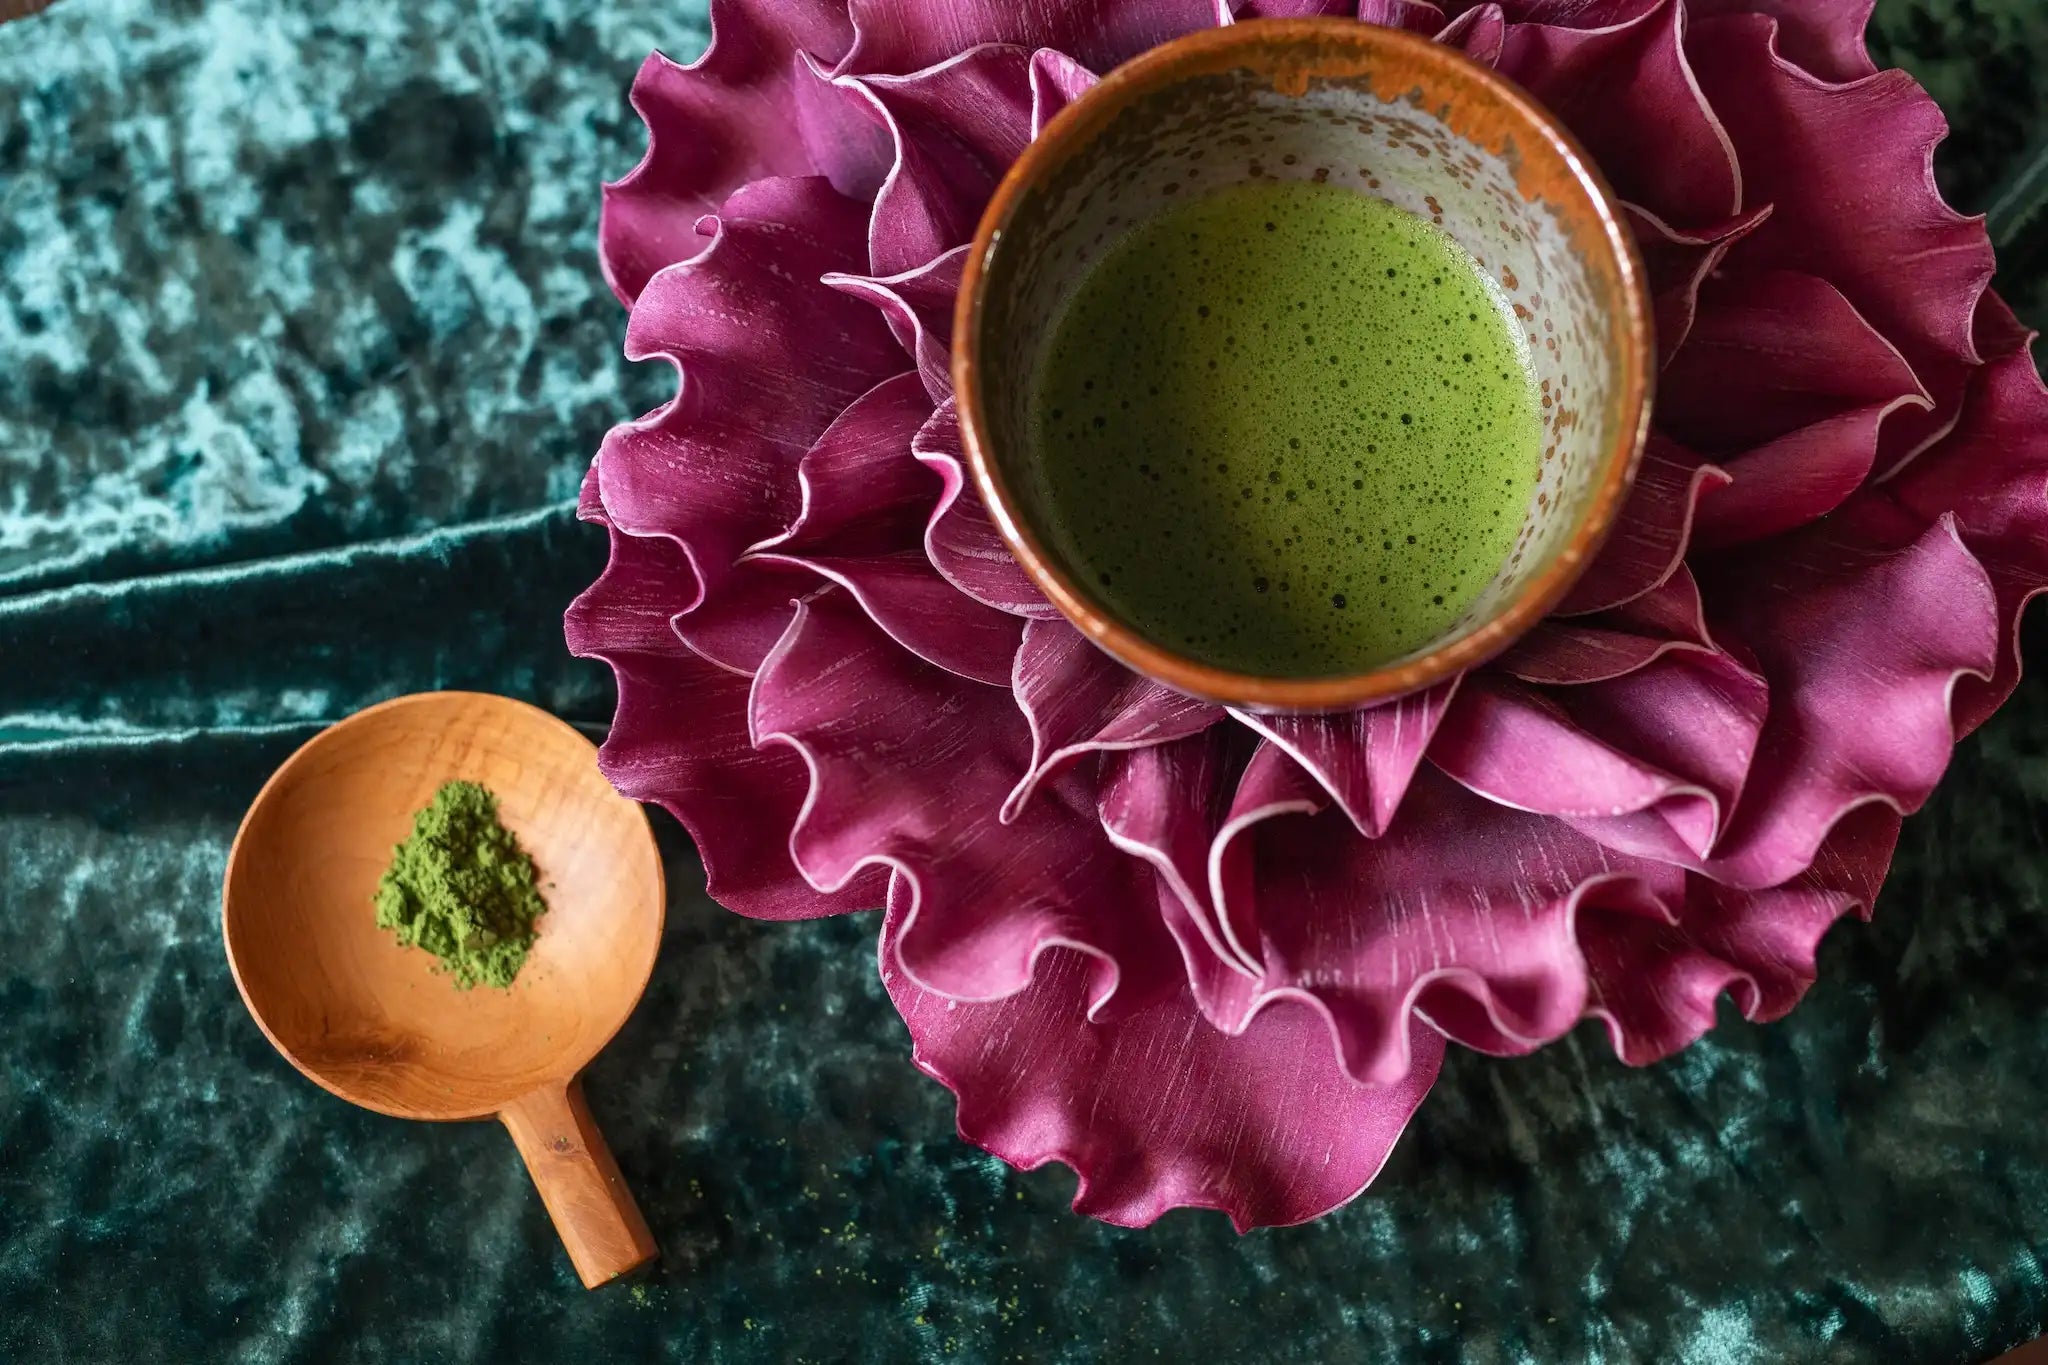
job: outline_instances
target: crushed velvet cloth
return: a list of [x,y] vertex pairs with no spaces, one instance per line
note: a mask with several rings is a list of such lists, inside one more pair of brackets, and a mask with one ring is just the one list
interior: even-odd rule
[[[589,1076],[590,1099],[665,1253],[652,1269],[595,1294],[580,1290],[509,1142],[492,1124],[411,1125],[353,1109],[307,1083],[273,1052],[241,1008],[219,946],[218,885],[238,817],[272,767],[320,726],[387,695],[447,686],[524,696],[601,736],[612,706],[604,669],[566,655],[561,610],[604,562],[602,535],[573,521],[576,485],[606,425],[658,402],[669,379],[619,359],[623,320],[593,262],[598,179],[620,175],[641,151],[623,90],[647,49],[689,57],[704,41],[704,1],[66,0],[0,29],[0,978],[0,1360],[1216,1360],[1492,1362],[1977,1362],[2041,1331],[2048,1311],[2048,692],[2033,682],[1960,751],[1942,790],[1908,826],[1874,923],[1835,929],[1808,1001],[1777,1026],[1725,1025],[1667,1064],[1631,1071],[1588,1029],[1527,1060],[1454,1053],[1412,1132],[1368,1194],[1320,1223],[1237,1238],[1218,1215],[1182,1212],[1135,1232],[1074,1217],[1063,1168],[1019,1174],[954,1138],[948,1096],[916,1072],[873,968],[873,916],[786,926],[747,922],[710,904],[686,839],[658,815],[675,903],[649,995]],[[1965,206],[1982,206],[2048,102],[2048,23],[2034,0],[1880,0],[1879,56],[1919,71],[1959,122],[1942,171]],[[2000,285],[2040,324],[2042,263],[2018,250]]]

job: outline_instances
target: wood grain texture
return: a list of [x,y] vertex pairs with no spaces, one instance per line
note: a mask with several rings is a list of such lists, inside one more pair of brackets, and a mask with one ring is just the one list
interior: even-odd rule
[[[319,734],[285,762],[254,802],[230,851],[222,928],[237,987],[267,1037],[302,1073],[343,1099],[395,1117],[440,1120],[501,1116],[520,1147],[585,1284],[594,1287],[654,1255],[653,1241],[584,1102],[575,1077],[626,1021],[652,969],[664,918],[663,869],[643,810],[615,792],[598,771],[594,746],[570,725],[521,702],[475,693],[427,693],[374,706]],[[375,924],[371,897],[393,850],[440,785],[455,778],[481,783],[497,795],[501,820],[534,859],[548,906],[526,965],[510,988],[460,990],[436,971],[432,956],[403,946]]]
[[584,1285],[593,1288],[655,1257],[655,1241],[588,1109],[579,1079],[562,1087],[546,1086],[514,1101],[500,1115],[521,1154]]

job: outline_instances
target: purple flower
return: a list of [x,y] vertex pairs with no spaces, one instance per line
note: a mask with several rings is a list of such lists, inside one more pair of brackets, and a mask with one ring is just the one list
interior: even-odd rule
[[[1440,6],[1405,0],[714,0],[712,48],[691,68],[651,56],[632,92],[651,133],[647,159],[606,193],[601,261],[629,316],[627,354],[670,358],[682,379],[670,404],[609,434],[587,480],[582,513],[610,529],[611,565],[568,615],[570,645],[616,670],[620,710],[602,764],[621,791],[671,808],[696,837],[715,897],[740,914],[794,920],[887,903],[879,965],[925,1070],[957,1092],[962,1135],[1022,1167],[1063,1160],[1080,1173],[1079,1211],[1132,1225],[1184,1204],[1224,1209],[1240,1228],[1316,1217],[1369,1183],[1435,1075],[1446,1039],[1492,1054],[1524,1053],[1596,1016],[1628,1063],[1656,1061],[1700,1036],[1725,991],[1755,1020],[1788,1012],[1814,978],[1816,943],[1838,916],[1870,909],[1904,815],[1925,801],[1959,736],[1983,721],[2017,683],[2016,616],[2048,580],[2048,403],[2021,327],[1994,293],[1986,233],[1941,202],[1929,169],[1944,120],[1909,77],[1872,68],[1861,35],[1872,0],[1537,0]],[[1622,525],[1562,610],[1496,663],[1424,694],[1354,715],[1280,718],[1236,714],[1162,690],[1094,650],[1043,601],[999,540],[964,473],[945,362],[961,252],[998,177],[1048,118],[1117,61],[1192,29],[1258,15],[1339,13],[1433,32],[1532,89],[1580,135],[1627,203],[1654,282],[1663,367],[1653,443]]]

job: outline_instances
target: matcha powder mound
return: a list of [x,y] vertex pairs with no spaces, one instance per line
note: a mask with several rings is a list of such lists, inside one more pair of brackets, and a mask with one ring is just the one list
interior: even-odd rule
[[453,780],[438,789],[432,802],[415,815],[412,835],[397,847],[374,897],[377,925],[393,931],[400,943],[432,953],[457,986],[466,990],[478,984],[507,988],[524,964],[534,938],[534,922],[547,908],[537,888],[534,864],[512,834],[499,823],[495,795],[477,783]]

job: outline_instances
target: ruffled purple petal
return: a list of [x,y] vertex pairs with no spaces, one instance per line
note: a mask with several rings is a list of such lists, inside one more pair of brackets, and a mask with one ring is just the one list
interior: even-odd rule
[[1658,407],[1659,427],[1726,468],[1734,483],[1702,506],[1697,532],[1700,544],[1712,546],[1762,539],[1816,520],[1848,499],[1870,475],[1883,427],[1895,412],[1931,410],[1933,403],[1904,359],[1826,280],[1783,271],[1723,277],[1702,290],[1697,319],[1687,342],[1664,372]]
[[642,162],[619,181],[605,186],[598,255],[606,279],[622,302],[632,306],[648,280],[665,266],[699,255],[705,246],[694,225],[744,184],[767,176],[807,176],[818,169],[806,149],[791,108],[800,52],[835,62],[853,39],[843,0],[715,0],[711,7],[712,43],[698,61],[684,68],[658,53],[649,56],[635,80],[630,101],[648,127],[649,145]]
[[949,251],[926,264],[892,277],[838,274],[825,276],[825,283],[879,307],[893,334],[915,362],[931,406],[951,397],[950,358],[954,303],[968,248],[964,246]]
[[1004,802],[1000,818],[1012,822],[1042,781],[1084,755],[1162,745],[1204,731],[1224,718],[1222,709],[1152,682],[1117,663],[1064,620],[1028,620],[1009,681],[1032,737],[1029,769]]
[[[1509,21],[1516,23],[1536,23],[1566,28],[1587,29],[1608,29],[1639,21],[1647,14],[1659,8],[1666,0],[1498,0],[1497,4],[1481,5],[1479,9],[1499,9]],[[1473,0],[1457,0],[1449,8],[1460,8],[1471,4]]]
[[1355,0],[1356,15],[1361,21],[1386,27],[1405,29],[1426,35],[1434,35],[1446,26],[1446,15],[1441,7],[1426,0]]
[[1675,641],[1583,624],[1573,618],[1543,621],[1494,664],[1499,671],[1529,684],[1556,686],[1597,682],[1636,671],[1680,645]]
[[1363,840],[1334,810],[1317,817],[1286,816],[1265,821],[1256,830],[1261,977],[1251,1011],[1281,997],[1312,1000],[1330,1021],[1347,1072],[1367,1082],[1393,1083],[1404,1076],[1421,1014],[1453,1040],[1494,1055],[1523,1053],[1568,1031],[1584,1012],[1588,983],[1574,930],[1587,903],[1664,917],[1684,889],[1681,870],[1616,854],[1556,821],[1510,810],[1472,794],[1427,768],[1413,782],[1403,819],[1380,840]]
[[1904,72],[1889,71],[1837,86],[1819,79],[1778,54],[1776,22],[1756,15],[1733,15],[1694,23],[1686,44],[1700,81],[1734,141],[1743,168],[1746,203],[1773,203],[1774,214],[1729,255],[1729,271],[1792,270],[1825,278],[1903,355],[1936,405],[1931,413],[1889,427],[1879,471],[1897,467],[1953,421],[1970,369],[1981,361],[1973,337],[1973,318],[1993,272],[1993,253],[1980,219],[1963,218],[1944,203],[1934,181],[1931,157],[1948,126],[1931,98]]
[[1269,715],[1233,710],[1237,720],[1286,752],[1314,778],[1366,837],[1377,837],[1389,828],[1408,786],[1457,689],[1457,677],[1408,696],[1360,710],[1326,715]]
[[787,627],[792,601],[816,589],[818,580],[783,565],[748,560],[738,564],[720,580],[720,590],[691,604],[684,600],[672,622],[674,634],[696,654],[733,674],[751,677]]
[[941,477],[943,489],[925,532],[926,553],[939,572],[963,593],[977,601],[1015,615],[1053,620],[1059,613],[1042,595],[1007,547],[967,473],[955,405],[950,397],[938,407],[912,444],[916,457]]
[[1230,1037],[1204,1024],[1185,985],[1111,1021],[1088,1020],[1093,963],[1072,951],[1044,955],[1028,988],[998,1003],[968,1004],[925,990],[896,961],[909,912],[898,894],[879,945],[883,981],[912,1035],[917,1065],[957,1095],[960,1136],[1024,1170],[1059,1160],[1080,1177],[1073,1209],[1114,1224],[1143,1227],[1175,1207],[1213,1208],[1228,1214],[1237,1230],[1302,1222],[1341,1206],[1370,1184],[1436,1076],[1443,1040],[1431,1030],[1417,1028],[1400,1083],[1383,1087],[1358,1085],[1337,1066],[1321,1021],[1306,1009],[1283,1006],[1265,1011],[1240,1037]]
[[667,538],[629,536],[611,525],[598,498],[594,466],[583,482],[578,509],[578,519],[605,527],[610,539],[611,557],[599,579],[572,603],[566,621],[567,642],[579,657],[599,657],[599,651],[665,656],[686,653],[671,626],[679,600],[687,602],[695,591],[695,575],[677,546]]
[[[836,894],[822,895],[800,876],[788,852],[787,833],[802,806],[807,781],[802,764],[787,752],[758,752],[749,741],[746,714],[749,681],[699,658],[669,628],[674,602],[693,584],[688,565],[670,540],[628,536],[613,529],[611,562],[599,580],[570,606],[564,628],[571,653],[604,660],[613,670],[621,700],[612,730],[599,755],[600,767],[615,787],[632,798],[661,803],[687,827],[701,854],[710,895],[736,913],[767,919],[803,919],[873,907],[882,897],[885,879],[871,874],[852,880]],[[586,519],[604,521],[586,506]]]
[[922,529],[940,489],[937,478],[911,454],[912,441],[931,413],[931,404],[917,375],[905,373],[883,381],[844,409],[797,465],[799,509],[786,530],[751,547],[753,552],[801,553],[824,550],[847,556],[886,553],[918,545]]
[[829,67],[806,53],[800,55],[792,81],[791,106],[800,138],[814,173],[825,176],[841,194],[872,204],[896,161],[895,140],[885,114],[857,80],[836,78]]
[[1507,21],[1498,3],[1480,4],[1456,16],[1436,35],[1438,41],[1459,49],[1474,60],[1486,66],[1498,66],[1505,48]]
[[1222,23],[1274,18],[1334,17],[1357,18],[1358,0],[1216,0],[1217,22]]
[[[879,626],[916,655],[962,676],[996,686],[1007,686],[1019,636],[1017,619],[966,597],[939,576],[921,547],[921,530],[940,492],[940,482],[912,453],[913,440],[930,415],[930,401],[917,375],[904,374],[880,384],[849,406],[804,457],[798,469],[803,506],[787,531],[755,546],[741,567],[808,573],[843,586]],[[776,641],[763,643],[746,671],[752,672]],[[786,613],[775,622],[775,639],[786,624]]]
[[1567,595],[1557,614],[1577,615],[1618,607],[1666,582],[1682,565],[1700,503],[1729,484],[1730,475],[1653,432],[1645,449],[1631,492],[1605,545]]
[[[874,311],[816,282],[820,274],[863,248],[859,208],[818,179],[758,181],[730,198],[704,254],[665,270],[644,289],[628,324],[627,353],[633,360],[664,356],[683,374],[677,398],[644,419],[615,428],[606,438],[594,466],[608,522],[627,535],[668,537],[681,549],[693,580],[672,604],[680,633],[708,657],[745,672],[755,668],[779,632],[792,591],[761,566],[739,563],[750,544],[783,532],[802,509],[796,472],[804,455],[849,404],[901,364],[895,345]],[[815,338],[828,352],[813,358],[797,340]]]
[[1606,1022],[1617,1054],[1629,1065],[1648,1065],[1689,1045],[1714,1025],[1719,995],[1730,993],[1747,1019],[1760,1022],[1778,1019],[1790,1012],[1817,976],[1816,950],[1827,929],[1845,913],[1868,913],[1889,865],[1900,823],[1896,810],[1872,805],[1852,813],[1836,826],[1805,872],[1783,885],[1762,891],[1737,891],[1696,875],[1689,879],[1687,903],[1674,923],[1638,916],[1596,916],[1583,924],[1580,939],[1591,981],[1587,1013]]
[[1621,205],[1643,257],[1652,297],[1660,364],[1666,367],[1688,339],[1694,322],[1700,288],[1714,274],[1735,244],[1764,221],[1772,210],[1768,205],[1703,228],[1682,230],[1672,227],[1647,210],[1625,202]]
[[1446,26],[1445,14],[1439,6],[1426,0],[1217,0],[1226,12],[1225,22],[1272,18],[1331,17],[1355,18],[1379,26],[1405,29],[1426,35],[1435,35]]
[[[704,659],[730,672],[751,676],[786,625],[790,600],[810,590],[814,583],[794,579],[783,568],[709,558],[717,591],[708,591],[691,545],[682,538],[654,528],[632,533],[621,528],[618,534],[663,543],[674,559],[663,604],[672,636]],[[646,510],[633,493],[635,465],[645,461],[654,443],[637,440],[638,429],[629,425],[610,432],[586,480],[585,499],[597,502],[598,513],[583,518],[613,524],[603,505],[607,477],[614,501],[629,512]]]
[[[1888,809],[1849,817],[1799,882],[1752,897],[1662,863],[1626,857],[1559,824],[1486,801],[1427,771],[1420,775],[1403,822],[1381,841],[1360,841],[1333,812],[1312,819],[1277,809],[1248,828],[1259,866],[1259,976],[1226,978],[1224,1009],[1202,1002],[1204,1017],[1225,1034],[1253,1025],[1280,1000],[1306,1001],[1327,1023],[1353,1076],[1401,1076],[1400,1048],[1424,1018],[1467,1047],[1502,1055],[1528,1051],[1564,1033],[1580,1016],[1605,1018],[1623,1058],[1651,1061],[1711,1023],[1713,995],[1727,987],[1759,1019],[1788,1010],[1812,978],[1812,948],[1836,914],[1869,901],[1889,854]],[[1683,950],[1675,962],[1657,963],[1648,944]]]
[[1592,682],[1540,690],[1496,676],[1472,680],[1446,718],[1430,754],[1434,762],[1464,785],[1502,804],[1562,819],[1611,847],[1641,856],[1694,864],[1708,855],[1741,791],[1765,717],[1764,684],[1725,654],[1687,645],[1666,651],[1632,670]]
[[1696,543],[1706,550],[1755,542],[1811,523],[1845,503],[1866,480],[1877,457],[1887,422],[1895,413],[1927,411],[1922,399],[1908,394],[1884,404],[1853,409],[1802,428],[1723,462],[1732,482],[1721,494],[1703,503],[1695,533]]
[[[1674,641],[1686,641],[1728,651],[1713,638],[1705,620],[1705,605],[1696,579],[1689,567],[1682,565],[1662,584],[1587,623]],[[1736,653],[1737,660],[1750,667],[1750,661]]]
[[929,69],[902,76],[868,76],[854,81],[874,102],[895,139],[896,164],[874,200],[869,266],[875,275],[888,276],[910,271],[971,240],[978,218],[1001,175],[1023,150],[1031,135],[1030,52],[1016,46],[987,46],[970,49]]
[[1717,566],[1706,595],[1721,606],[1715,629],[1743,643],[1758,661],[1770,688],[1770,712],[1740,806],[1707,872],[1734,887],[1772,887],[1804,871],[1838,820],[1859,806],[1880,803],[1907,814],[1920,806],[1947,764],[1955,740],[1949,701],[1959,678],[1993,676],[2004,627],[1991,579],[1959,539],[1956,520],[1946,513],[1917,537],[1910,517],[1874,498],[1862,498],[1769,557],[1742,555]]
[[1561,26],[1539,21],[1509,25],[1498,67],[1530,90],[1582,140],[1618,193],[1666,221],[1683,224],[1716,222],[1741,211],[1744,188],[1733,145],[1694,77],[1681,42],[1686,13],[1680,0],[1660,0],[1629,19],[1615,18],[1609,27]]
[[628,325],[627,355],[634,360],[667,357],[683,374],[679,396],[643,421],[613,430],[597,458],[603,502],[613,522],[629,534],[669,534],[685,545],[708,594],[747,544],[782,531],[798,511],[795,467],[847,404],[902,366],[894,343],[875,312],[815,281],[864,249],[860,207],[838,195],[821,179],[757,182],[729,200],[712,244],[701,256],[663,271],[644,291]]
[[1963,676],[1958,680],[1953,713],[1960,734],[1980,725],[2010,694],[2021,676],[2018,621],[2028,602],[2048,588],[2048,392],[2025,347],[1985,366],[1976,376],[1955,430],[1945,441],[1914,462],[1884,490],[1918,519],[1930,523],[1952,514],[1963,542],[1986,568],[1996,594],[2001,643],[1990,679]]
[[[1259,873],[1256,834],[1267,822],[1288,816],[1317,814],[1328,806],[1327,792],[1283,748],[1263,738],[1239,771],[1221,822],[1214,825],[1207,856],[1208,891],[1218,925],[1235,958],[1262,971],[1261,942],[1257,888]],[[1248,1016],[1253,998],[1237,991],[1228,1000],[1202,1001],[1205,1011],[1223,1028]]]
[[908,72],[927,67],[978,45],[998,43],[1057,49],[1096,71],[1105,71],[1163,42],[1217,22],[1213,0],[849,0],[856,38],[842,68],[858,72]]
[[1090,957],[1091,1008],[1101,1009],[1122,988],[1144,997],[1174,965],[1154,910],[1150,869],[1114,849],[1096,818],[1092,783],[1077,779],[1050,781],[1015,823],[1002,824],[996,813],[1028,761],[1029,735],[1006,690],[963,681],[904,650],[842,592],[833,589],[805,602],[755,681],[748,714],[754,744],[793,749],[810,771],[810,795],[788,838],[796,865],[815,887],[837,888],[872,866],[891,867],[908,902],[902,916],[901,963],[923,987],[962,1000],[992,1000],[1025,988],[1039,952],[1052,945],[1078,949]]
[[1244,957],[1224,930],[1210,886],[1208,864],[1211,841],[1222,821],[1221,797],[1235,787],[1249,747],[1237,727],[1218,726],[1170,743],[1110,753],[1104,759],[1097,809],[1105,830],[1119,849],[1153,866],[1159,916],[1178,947],[1197,1006],[1213,1025],[1241,1018],[1247,985],[1258,980],[1258,963]]
[[2031,348],[2036,334],[2021,322],[2011,308],[1995,290],[1988,290],[1981,296],[1973,326],[1978,350],[1987,362],[2005,358],[2017,352]]
[[1727,15],[1762,15],[1775,19],[1779,25],[1778,44],[1781,54],[1820,80],[1846,84],[1876,73],[1865,40],[1865,30],[1877,0],[1687,0],[1687,7],[1697,20]]
[[992,686],[1006,686],[1019,643],[1019,619],[966,598],[939,576],[921,550],[896,553],[853,557],[765,554],[760,559],[809,571],[845,589],[870,619],[901,646],[926,661],[966,679]]
[[[1551,694],[1579,730],[1615,752],[1630,754],[1704,795],[1705,810],[1689,820],[1667,803],[1658,828],[1651,829],[1644,813],[1628,814],[1618,821],[1597,815],[1574,821],[1575,826],[1611,847],[1686,862],[1705,857],[1715,845],[1743,791],[1767,711],[1768,691],[1763,679],[1732,656],[1711,646],[1686,646],[1666,652],[1639,669],[1585,685],[1553,690]],[[1679,848],[1664,843],[1665,832],[1677,835]]]
[[1703,287],[1691,336],[1660,382],[1657,411],[1658,425],[1687,446],[1712,458],[1741,452],[1851,409],[1886,406],[1907,398],[1932,406],[1903,356],[1828,281],[1798,272],[1777,271],[1721,277]]
[[1031,136],[1035,139],[1062,110],[1096,84],[1099,77],[1063,53],[1052,49],[1041,49],[1033,54],[1030,69],[1030,82],[1032,95]]

